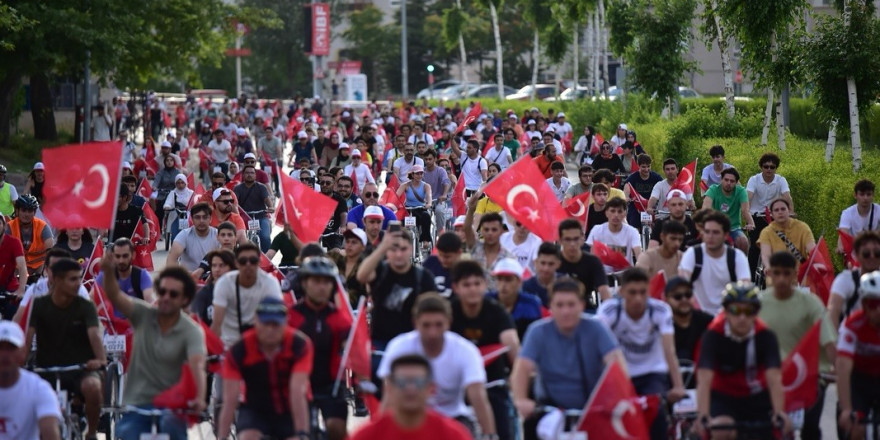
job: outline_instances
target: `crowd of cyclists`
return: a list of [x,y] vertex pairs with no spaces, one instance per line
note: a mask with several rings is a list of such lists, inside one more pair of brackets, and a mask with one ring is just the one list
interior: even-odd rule
[[[123,175],[114,229],[53,229],[41,216],[43,182],[53,179],[39,162],[22,192],[6,181],[6,167],[0,170],[0,439],[61,438],[63,425],[56,392],[63,390],[81,403],[87,440],[102,432],[127,440],[154,431],[182,440],[193,420],[208,420],[218,438],[339,439],[417,438],[554,439],[577,427],[557,425],[559,410],[582,410],[611,363],[623,365],[638,396],[660,396],[659,414],[648,422],[650,438],[771,438],[797,430],[801,439],[862,437],[880,412],[880,206],[873,202],[875,183],[863,179],[854,184],[854,204],[840,214],[840,229],[853,237],[848,265],[834,280],[827,304],[804,285],[798,270],[818,245],[808,224],[795,218],[795,205],[778,156],[767,152],[757,159],[758,172],[741,183],[753,164],[726,164],[722,145],[708,149],[713,161],[702,170],[702,205],[676,185],[681,167],[671,158],[657,165],[623,123],[608,141],[590,126],[577,134],[561,111],[487,111],[465,121],[474,109],[411,103],[395,107],[369,103],[363,111],[297,102],[292,104],[242,99],[185,101],[173,109],[157,98],[146,104],[143,142],[135,142],[138,127],[123,120],[114,127],[123,148]],[[558,242],[544,241],[482,192],[491,180],[519,160],[533,160],[561,204],[588,192],[586,222],[571,217],[557,224]],[[338,203],[319,242],[303,242],[288,224],[271,233],[283,171]],[[786,406],[781,362],[820,321],[819,396],[794,424]],[[369,375],[347,371],[353,312],[363,298],[367,304],[372,362]],[[125,375],[121,400],[110,396],[104,371],[124,335]],[[819,430],[827,386],[837,382],[837,433]],[[187,379],[191,390],[182,408],[162,411],[160,400]],[[168,252],[162,269],[154,272],[138,265],[163,241]],[[612,263],[599,245],[626,261],[626,269]],[[685,417],[674,405],[688,400],[696,403]],[[654,275],[663,272],[666,281],[655,294]],[[372,417],[355,430],[351,416]],[[452,203],[458,187],[463,187],[463,206]],[[45,370],[80,365],[57,376]],[[566,168],[576,170],[577,182],[568,180]],[[672,428],[687,419],[684,433]],[[387,203],[392,194],[402,206]]]

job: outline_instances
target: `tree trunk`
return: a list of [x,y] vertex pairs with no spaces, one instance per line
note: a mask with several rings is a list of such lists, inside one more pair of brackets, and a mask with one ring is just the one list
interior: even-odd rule
[[597,96],[605,96],[605,91],[601,88],[601,83],[599,70],[600,52],[600,39],[599,34],[600,30],[598,24],[598,14],[594,13],[592,16],[593,29],[595,33],[595,37],[592,48],[593,52],[592,63],[592,67],[595,91]]
[[577,94],[577,88],[579,80],[579,35],[580,29],[578,23],[574,23],[573,44],[572,58],[573,60],[573,86],[575,93],[575,97]]
[[[463,36],[463,32],[459,32],[458,39],[459,46],[460,64],[460,75],[461,79],[464,84],[468,84],[467,69],[466,67],[467,63],[467,56],[466,49]],[[456,7],[460,10],[462,10],[461,4],[461,0],[456,0]]]
[[828,133],[828,138],[826,143],[825,156],[826,163],[830,163],[832,159],[836,143],[836,131],[838,122],[835,118],[831,123]]
[[861,167],[862,157],[861,159],[862,151],[860,136],[858,102],[856,92],[856,85],[853,77],[847,77],[847,87],[849,106],[850,132],[852,152],[852,164],[854,173],[859,171]]
[[777,93],[780,99],[775,100],[775,111],[777,134],[777,139],[779,150],[786,151],[785,129],[783,113],[783,109],[781,97],[781,93]]
[[593,51],[593,36],[592,14],[587,14],[586,41],[586,49],[585,53],[588,57],[586,65],[586,80],[588,89],[593,89],[594,85],[594,79],[592,66],[595,58]]
[[768,142],[768,137],[771,123],[772,119],[772,114],[774,99],[774,94],[772,89],[768,87],[767,94],[767,103],[765,109],[764,121],[763,126],[761,141],[761,146],[766,146]]
[[603,66],[602,77],[603,82],[602,86],[605,91],[609,86],[609,78],[610,78],[607,52],[608,54],[608,39],[605,34],[605,11],[604,0],[598,0],[598,15],[599,22],[598,33],[600,40],[601,61]]
[[[52,141],[56,140],[58,136],[51,93],[48,78],[44,73],[35,74],[30,77],[31,105],[35,139]],[[90,128],[85,127],[86,131]]]
[[503,51],[500,34],[500,29],[498,21],[498,14],[493,0],[489,0],[490,11],[496,48],[496,65],[497,83],[499,98],[504,101],[505,97],[503,79],[503,56],[502,51]]
[[531,81],[531,86],[530,101],[534,102],[536,95],[536,89],[537,79],[539,67],[539,58],[540,54],[539,47],[539,34],[537,26],[534,33],[533,44],[533,48],[532,61],[533,65]]
[[21,75],[18,70],[13,68],[9,70],[0,82],[0,148],[8,147],[10,143],[10,130],[13,111],[12,107],[15,94],[20,86],[21,79]]
[[735,118],[734,86],[730,52],[727,37],[718,10],[717,0],[712,0],[713,15],[717,32],[717,42],[721,55],[724,83],[725,101],[728,118]]

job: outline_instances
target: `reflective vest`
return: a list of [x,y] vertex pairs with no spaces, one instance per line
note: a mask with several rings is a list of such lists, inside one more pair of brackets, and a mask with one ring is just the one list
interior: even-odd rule
[[11,191],[9,182],[4,182],[3,186],[0,189],[0,214],[7,216],[11,216],[14,211],[14,207],[13,202],[11,198]]
[[[40,268],[43,264],[48,250],[42,238],[42,234],[47,225],[42,219],[34,218],[32,221],[33,238],[29,247],[24,249],[26,264],[30,273]],[[18,218],[12,220],[8,223],[11,233],[23,243],[27,240],[22,239],[20,228],[20,223]]]

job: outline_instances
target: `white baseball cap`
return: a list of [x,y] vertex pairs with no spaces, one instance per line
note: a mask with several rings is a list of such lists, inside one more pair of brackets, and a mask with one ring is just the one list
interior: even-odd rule
[[363,219],[371,218],[375,218],[384,219],[385,218],[384,213],[379,206],[369,206],[364,210]]
[[366,246],[368,242],[367,236],[364,230],[357,228],[347,230],[343,233],[343,237],[347,239],[347,238],[351,238],[356,237],[360,239],[362,243]]
[[361,153],[360,150],[356,149],[354,149],[351,154],[352,157],[361,157]]
[[306,132],[304,131],[300,131],[297,133],[297,137],[300,138],[307,138],[308,136]]
[[564,112],[558,112],[556,117],[558,118],[562,118],[565,117],[565,116]]
[[254,153],[246,153],[243,158],[246,160],[247,159],[255,159],[256,161],[256,157]]
[[514,258],[501,258],[494,266],[491,272],[491,276],[504,276],[502,275],[515,276],[521,279],[523,272],[523,268]]
[[232,192],[228,189],[224,187],[222,187],[214,190],[212,196],[213,201],[216,201],[221,195],[226,194],[232,194]]
[[467,130],[464,130],[463,136],[473,136],[474,134],[473,130],[469,129],[465,129]]
[[122,169],[126,169],[133,170],[132,166],[130,162],[123,162]]
[[160,146],[162,148],[171,148],[171,143],[167,141],[163,141]]
[[342,117],[350,117],[350,113],[348,111],[344,111],[342,114]]
[[669,191],[666,196],[666,200],[668,201],[675,197],[679,197],[683,199],[687,200],[687,197],[685,193],[681,190],[677,189],[672,189],[674,190]]
[[456,217],[453,224],[453,227],[463,226],[465,223],[465,216],[463,215],[459,215],[461,216]]
[[242,128],[238,128],[236,131],[236,132],[238,136],[242,136],[246,135],[246,130]]
[[533,119],[529,119],[527,122],[527,125],[535,125],[536,123],[537,122]]
[[2,320],[4,321],[0,321],[0,342],[8,342],[18,348],[22,348],[24,345],[24,334],[20,326],[12,321]]
[[622,129],[627,130],[628,128],[626,124],[624,123],[622,123],[618,125],[618,129]]
[[344,143],[344,142],[340,144],[338,148],[341,149],[350,149],[350,145],[348,143]]
[[41,162],[36,162],[33,167],[33,170],[44,170],[45,168],[43,163]]

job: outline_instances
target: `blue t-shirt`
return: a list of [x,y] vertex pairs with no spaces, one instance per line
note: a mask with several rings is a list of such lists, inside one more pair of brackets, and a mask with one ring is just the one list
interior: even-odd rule
[[[517,296],[517,300],[513,308],[510,312],[511,317],[514,321],[519,336],[522,341],[529,324],[542,318],[542,304],[540,299],[535,295],[520,290]],[[498,292],[491,292],[487,295],[493,299],[498,300]]]
[[450,271],[443,267],[439,259],[436,255],[431,255],[426,259],[422,265],[422,267],[430,271],[434,276],[436,285],[438,289],[437,292],[444,297],[451,298],[452,294]]
[[575,332],[570,337],[561,334],[552,318],[545,318],[532,324],[527,330],[519,356],[530,360],[536,364],[538,375],[536,382],[536,396],[538,400],[564,409],[580,409],[584,407],[593,389],[602,375],[604,368],[603,357],[618,347],[618,343],[606,325],[594,317],[584,314]]
[[541,303],[545,307],[549,307],[549,292],[545,287],[541,286],[536,277],[532,277],[523,282],[521,289],[523,291],[538,297]]
[[[138,295],[132,285],[132,274],[126,279],[118,278],[118,283],[121,291],[131,297],[144,300],[143,295]],[[152,287],[152,281],[149,272],[142,268],[132,266],[132,273],[135,269],[140,271],[140,293]],[[103,283],[103,273],[99,273],[96,279],[96,283],[101,284]],[[119,312],[117,308],[114,311],[115,316],[119,318],[127,318]]]
[[[350,210],[347,217],[347,222],[356,224],[358,228],[364,229],[363,216],[365,205],[359,205]],[[384,206],[380,206],[384,215],[382,227],[383,230],[387,229],[388,223],[390,221],[398,220],[393,211]]]

